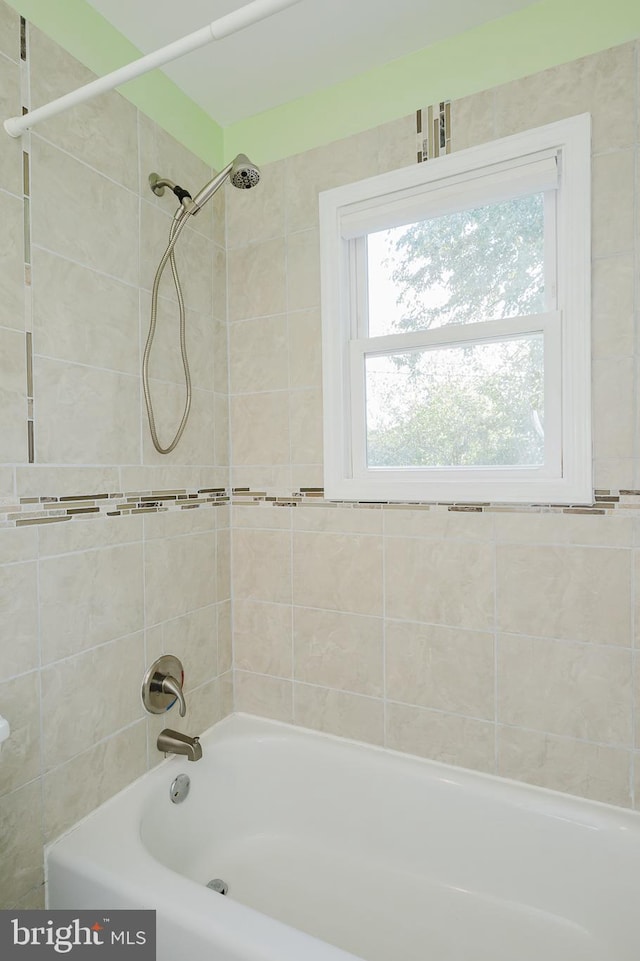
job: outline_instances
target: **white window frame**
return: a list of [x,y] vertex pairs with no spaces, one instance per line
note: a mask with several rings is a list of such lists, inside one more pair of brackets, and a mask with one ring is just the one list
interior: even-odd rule
[[[325,494],[328,499],[366,501],[434,501],[586,504],[592,502],[590,286],[591,261],[590,240],[590,115],[584,114],[509,137],[320,193],[320,242],[322,294]],[[488,342],[531,332],[544,333],[545,409],[545,465],[539,468],[367,468],[366,461],[364,355],[424,347]],[[528,182],[548,189],[553,181],[553,208],[546,209],[547,221],[556,227],[547,233],[545,314],[374,337],[367,336],[365,237],[371,232],[470,207],[471,203],[493,202],[526,193]]]

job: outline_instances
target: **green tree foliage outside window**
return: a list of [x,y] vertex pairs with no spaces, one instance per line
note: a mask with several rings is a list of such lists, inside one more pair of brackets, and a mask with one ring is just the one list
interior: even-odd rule
[[[450,467],[536,465],[544,462],[543,367],[542,336],[529,335],[484,345],[472,344],[442,349],[406,351],[389,355],[385,370],[367,369],[368,459],[369,467]],[[394,285],[398,312],[387,333],[415,331],[539,313],[544,310],[544,195],[537,194],[428,220],[387,231],[388,256],[384,265]]]

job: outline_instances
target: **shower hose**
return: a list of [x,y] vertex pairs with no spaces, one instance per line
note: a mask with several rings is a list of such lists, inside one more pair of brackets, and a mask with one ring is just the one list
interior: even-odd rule
[[[176,212],[170,228],[169,242],[156,271],[152,291],[151,313],[149,330],[143,356],[142,375],[144,394],[151,436],[155,449],[162,454],[167,454],[173,451],[179,442],[185,429],[191,408],[192,392],[191,378],[186,345],[186,317],[184,301],[174,253],[176,243],[189,218],[189,213],[181,206]],[[185,405],[181,420],[174,438],[166,448],[161,445],[157,434],[149,381],[149,360],[157,325],[158,295],[161,278],[167,263],[170,263],[178,303],[180,322],[180,344],[186,391]]]

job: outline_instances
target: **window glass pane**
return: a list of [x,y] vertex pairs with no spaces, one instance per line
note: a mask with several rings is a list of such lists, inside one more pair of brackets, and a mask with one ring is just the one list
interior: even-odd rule
[[365,356],[367,464],[369,468],[416,468],[541,466],[544,462],[543,357],[543,335],[535,333],[497,341]]
[[369,234],[367,238],[369,335],[374,336],[539,313],[544,312],[544,194],[540,193]]

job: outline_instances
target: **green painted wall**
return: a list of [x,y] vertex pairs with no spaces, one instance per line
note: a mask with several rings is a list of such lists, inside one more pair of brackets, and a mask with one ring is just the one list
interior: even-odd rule
[[[10,5],[98,75],[103,75],[142,56],[141,52],[109,23],[85,0],[4,0]],[[158,69],[144,76],[121,87],[120,91],[141,110],[206,162],[218,169],[224,164],[224,136],[222,128]]]
[[[402,116],[438,99],[455,99],[624,42],[640,36],[640,1],[636,0],[542,0],[510,16],[486,24],[308,96],[257,115],[222,129],[158,70],[125,86],[121,91],[142,110],[202,158],[217,168],[240,151],[247,152],[259,163],[274,160],[338,139]],[[139,56],[140,52],[83,0],[7,0],[16,9],[98,74],[103,74]]]

